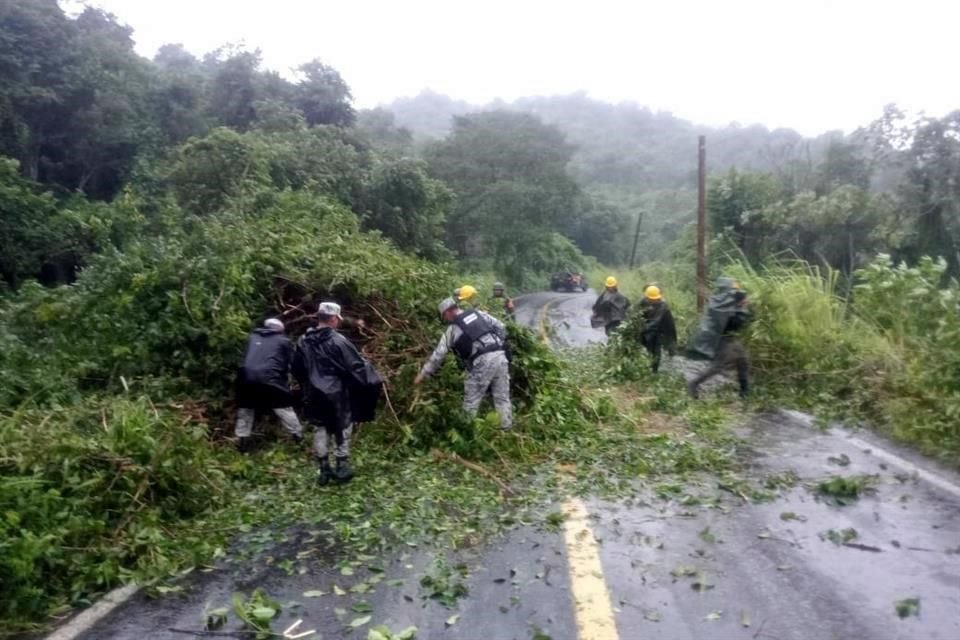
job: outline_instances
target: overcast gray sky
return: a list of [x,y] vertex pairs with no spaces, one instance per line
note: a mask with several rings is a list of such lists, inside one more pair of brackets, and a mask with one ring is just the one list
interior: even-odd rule
[[960,89],[956,69],[960,1],[952,0],[585,0],[473,0],[91,0],[134,28],[139,52],[150,57],[164,43],[179,42],[198,55],[231,41],[262,48],[266,67],[284,71],[317,56],[338,69],[351,87],[358,107],[371,107],[427,88],[473,102],[585,91],[592,97],[612,102],[632,101],[704,124],[761,123],[771,127],[788,126],[810,135],[833,129],[851,130],[878,117],[884,104],[894,102],[909,110],[939,115],[960,107]]

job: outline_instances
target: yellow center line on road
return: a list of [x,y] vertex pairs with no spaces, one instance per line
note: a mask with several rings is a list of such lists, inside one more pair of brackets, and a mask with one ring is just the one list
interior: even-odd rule
[[603,574],[596,540],[588,519],[589,514],[583,502],[578,498],[571,498],[563,504],[563,511],[566,517],[564,523],[564,536],[566,545],[578,640],[619,640],[609,594]]
[[553,305],[559,301],[557,300],[552,300],[543,306],[540,316],[538,330],[541,341],[545,344],[550,344],[549,333],[549,329],[547,320],[549,312]]

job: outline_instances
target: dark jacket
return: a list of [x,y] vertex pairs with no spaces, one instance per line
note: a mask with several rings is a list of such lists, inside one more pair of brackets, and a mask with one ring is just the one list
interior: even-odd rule
[[288,382],[290,367],[294,351],[292,345],[283,332],[268,328],[258,328],[250,334],[242,365],[238,368],[237,383],[237,405],[242,408],[265,409],[291,406],[292,400],[290,396]]
[[339,430],[355,422],[372,420],[382,381],[373,367],[366,362],[352,343],[341,334],[329,327],[311,328],[300,340],[293,364],[293,372],[304,391],[304,412],[307,419],[318,421],[329,429]]
[[641,316],[643,323],[641,330],[641,339],[644,345],[652,346],[657,343],[671,351],[676,343],[677,339],[675,323],[669,306],[666,302],[652,303],[645,300],[641,304]]
[[718,282],[718,287],[709,299],[706,311],[702,316],[699,330],[687,347],[689,357],[712,359],[716,357],[722,337],[729,338],[744,329],[752,319],[752,314],[744,301],[747,294],[735,288],[731,279],[722,277]]
[[293,346],[282,331],[266,328],[258,328],[250,334],[243,362],[239,371],[246,382],[271,385],[286,390],[288,386],[289,369],[294,351]]
[[617,290],[613,290],[605,290],[598,298],[593,306],[593,312],[596,317],[603,321],[604,325],[625,320],[630,304],[629,300]]

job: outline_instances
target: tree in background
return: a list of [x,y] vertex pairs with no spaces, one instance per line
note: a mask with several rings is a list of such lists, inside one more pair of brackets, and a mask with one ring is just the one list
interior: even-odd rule
[[308,124],[313,125],[321,124],[343,126],[350,126],[355,122],[356,114],[351,105],[352,97],[349,87],[336,70],[322,63],[318,58],[298,67],[299,81],[296,87],[296,103],[302,112]]
[[362,206],[364,211],[361,220],[364,229],[377,230],[390,239],[402,250],[431,259],[440,259],[449,255],[443,244],[444,224],[453,201],[453,193],[441,182],[429,177],[425,163],[417,159],[404,158],[380,162],[373,170],[365,190]]
[[18,159],[23,174],[30,179],[40,179],[42,161],[55,140],[63,135],[64,124],[69,118],[71,104],[79,90],[76,68],[78,52],[75,47],[76,30],[74,23],[66,18],[55,0],[30,0],[23,2],[6,2],[0,5],[0,84],[0,153]]
[[380,151],[394,154],[409,155],[413,153],[413,135],[409,128],[398,127],[394,113],[383,108],[360,110],[355,126],[360,135],[372,146]]
[[908,167],[905,178],[899,190],[899,194],[913,221],[914,234],[907,245],[908,256],[914,260],[923,255],[943,256],[947,261],[948,272],[953,275],[960,273],[960,111],[956,111],[940,119],[926,118],[918,122],[912,136],[912,143],[906,153]]
[[448,138],[427,148],[427,157],[431,172],[452,187],[459,198],[446,224],[447,244],[462,257],[468,259],[487,258],[500,271],[516,275],[526,270],[525,256],[535,251],[535,247],[549,241],[549,233],[569,225],[580,190],[565,170],[574,151],[557,128],[545,125],[534,115],[504,111],[492,111],[454,118],[454,130]]
[[157,70],[156,78],[147,101],[154,123],[160,134],[160,144],[164,146],[178,144],[193,136],[203,134],[209,127],[201,105],[204,98],[206,76],[202,63],[179,44],[171,44],[160,47],[153,60]]
[[837,140],[830,143],[828,147],[823,161],[816,170],[816,174],[814,190],[818,195],[824,195],[844,185],[850,185],[866,191],[870,186],[870,169],[859,145],[851,142]]
[[782,192],[779,183],[772,175],[747,173],[731,169],[722,177],[713,179],[708,187],[707,204],[710,217],[710,226],[714,234],[725,234],[749,259],[757,259],[765,255],[767,227],[766,221],[762,214],[763,210],[781,198]]
[[258,75],[262,57],[259,50],[249,51],[236,47],[224,47],[206,56],[204,63],[210,74],[210,82],[207,99],[207,110],[210,116],[217,124],[239,130],[246,130],[252,125],[256,118],[255,104],[260,97],[258,89]]
[[130,30],[118,24],[113,16],[87,7],[76,20],[67,19],[54,0],[29,0],[3,3],[0,12],[0,153],[17,159],[25,177],[60,186],[69,191],[81,191],[98,198],[109,198],[119,189],[149,128],[144,103],[151,69],[133,50]]

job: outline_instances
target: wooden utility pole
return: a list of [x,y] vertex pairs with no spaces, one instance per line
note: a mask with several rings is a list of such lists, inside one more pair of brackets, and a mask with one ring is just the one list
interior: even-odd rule
[[706,248],[705,244],[706,230],[706,194],[705,189],[706,159],[705,136],[701,135],[699,139],[698,152],[698,198],[697,221],[697,263],[696,267],[697,285],[697,306],[698,312],[702,312],[705,305],[707,292],[706,273]]
[[635,235],[631,255],[629,263],[629,268],[633,269],[635,262],[636,253],[637,249],[641,226],[644,214],[642,210],[638,214],[637,225],[636,223]]

